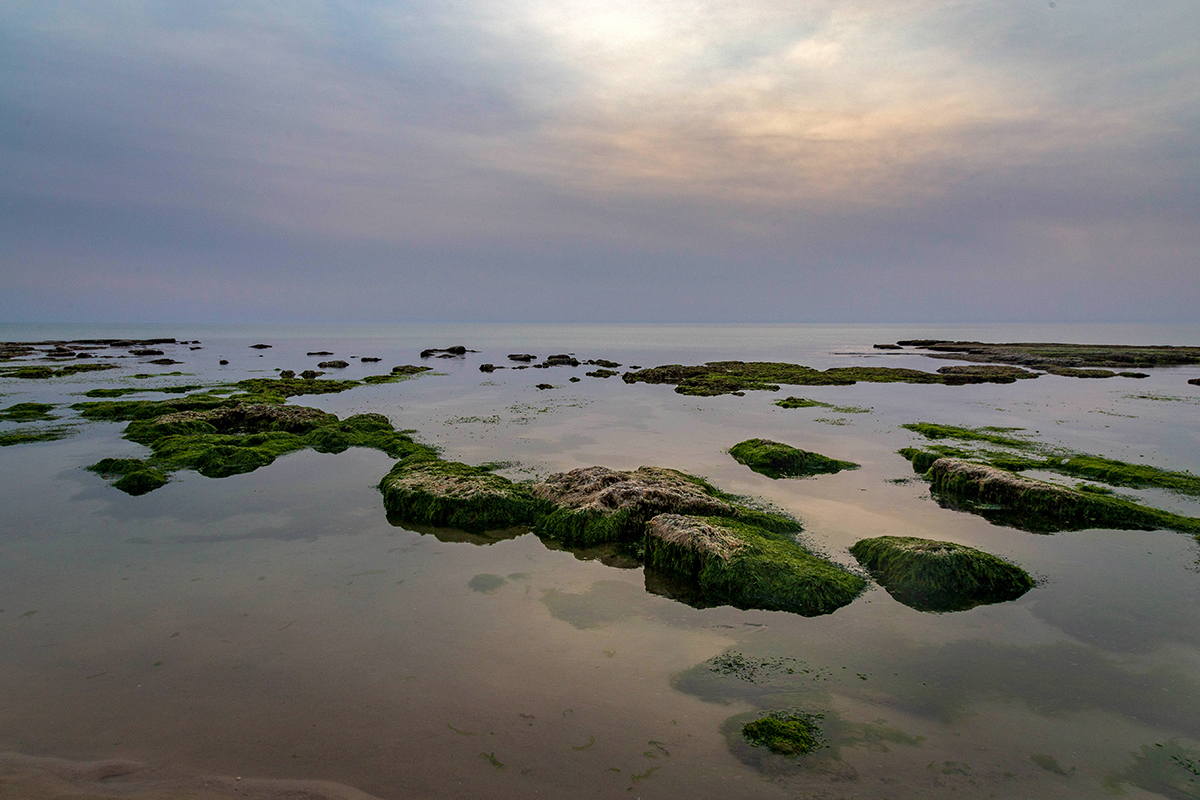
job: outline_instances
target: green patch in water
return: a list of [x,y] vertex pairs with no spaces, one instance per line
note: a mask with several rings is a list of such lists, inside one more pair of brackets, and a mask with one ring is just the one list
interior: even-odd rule
[[766,716],[744,725],[741,732],[746,741],[754,746],[764,747],[777,754],[788,756],[805,755],[825,746],[826,742],[819,725],[824,715],[792,710],[770,711]]
[[1077,770],[1074,766],[1068,771],[1063,768],[1052,755],[1044,754],[1032,754],[1030,759],[1035,765],[1048,772],[1062,776],[1068,776],[1072,774]]
[[77,429],[73,426],[54,426],[40,428],[6,431],[0,432],[0,447],[61,440],[77,433]]
[[59,418],[50,413],[55,406],[51,404],[27,402],[15,404],[5,409],[0,410],[0,420],[18,422],[51,421]]
[[487,573],[482,573],[474,576],[468,583],[468,587],[473,591],[485,594],[491,594],[498,590],[507,583],[506,579],[498,575]]
[[765,439],[749,439],[730,447],[729,453],[737,461],[747,466],[754,471],[774,479],[798,477],[836,473],[843,470],[859,469],[859,464],[838,460],[813,452],[803,450],[781,443]]
[[1184,748],[1176,738],[1167,742],[1141,746],[1132,763],[1122,771],[1110,773],[1104,780],[1103,785],[1110,793],[1123,794],[1123,784],[1129,784],[1146,791],[1173,800],[1194,800],[1200,796],[1200,752]]

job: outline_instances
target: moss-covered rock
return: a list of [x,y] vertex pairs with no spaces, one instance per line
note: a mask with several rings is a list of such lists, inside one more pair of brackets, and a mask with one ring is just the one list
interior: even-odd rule
[[773,479],[810,476],[820,474],[836,473],[840,471],[857,469],[859,465],[852,462],[836,460],[817,453],[803,450],[771,440],[755,438],[743,441],[730,448],[729,453],[737,461],[747,466],[752,470]]
[[1033,579],[1020,567],[991,554],[960,544],[909,537],[884,536],[859,541],[849,549],[862,566],[899,602],[921,611],[960,611],[980,605],[1017,599],[1034,586]]
[[106,458],[86,468],[107,479],[114,479],[113,486],[133,496],[141,495],[165,485],[168,481],[166,473],[149,462],[141,459],[128,459]]
[[551,504],[554,510],[538,524],[538,534],[560,541],[569,546],[585,546],[620,540],[640,540],[644,533],[645,523],[658,514],[673,513],[736,518],[743,511],[702,479],[671,469],[644,466],[632,472],[617,471],[599,465],[553,475],[533,487],[537,496]]
[[1162,528],[1191,533],[1200,533],[1200,520],[1143,506],[1123,498],[1088,492],[1032,479],[986,464],[945,457],[935,460],[925,474],[930,481],[934,497],[946,505],[979,514],[996,523],[1033,531],[1078,530],[1092,528],[1135,529],[1149,530]]
[[776,753],[783,755],[804,755],[825,746],[818,722],[819,716],[792,711],[775,711],[759,719],[744,725],[742,729],[742,735],[750,744],[767,748]]
[[69,437],[77,432],[77,427],[66,425],[60,425],[25,429],[12,430],[0,432],[0,447],[60,440]]
[[866,584],[862,578],[810,552],[791,534],[779,533],[727,518],[669,514],[659,514],[646,523],[644,547],[647,575],[653,572],[666,573],[693,583],[697,590],[698,605],[728,604],[740,608],[786,611],[811,616],[829,613],[847,604],[860,594]]
[[484,468],[433,458],[416,456],[401,461],[382,479],[380,486],[387,512],[398,520],[433,526],[458,528],[469,531],[495,530],[530,525],[548,510],[548,504],[534,495],[527,485],[515,483]]

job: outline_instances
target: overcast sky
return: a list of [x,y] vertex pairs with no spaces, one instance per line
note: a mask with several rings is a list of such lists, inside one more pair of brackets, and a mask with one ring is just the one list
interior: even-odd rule
[[8,0],[0,5],[0,314],[3,321],[411,321],[1200,321],[1200,2],[984,0],[452,0],[285,2]]

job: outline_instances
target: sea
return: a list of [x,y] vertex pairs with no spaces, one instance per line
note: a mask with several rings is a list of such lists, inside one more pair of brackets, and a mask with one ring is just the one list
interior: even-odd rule
[[[195,344],[162,346],[178,364],[159,366],[121,350],[120,369],[45,380],[0,379],[0,409],[22,402],[54,403],[55,423],[0,422],[0,433],[48,424],[69,426],[64,439],[0,448],[0,798],[531,798],[1200,798],[1200,543],[1172,531],[1026,532],[940,505],[898,450],[927,442],[901,425],[916,422],[1011,429],[1051,446],[1179,471],[1200,472],[1199,367],[1153,368],[1145,379],[1043,376],[1014,383],[959,386],[857,383],[695,398],[658,385],[584,376],[593,366],[516,370],[508,354],[569,354],[639,367],[731,360],[935,369],[958,362],[872,346],[904,339],[1200,345],[1200,325],[953,325],[165,324],[0,325],[1,341],[171,337]],[[308,369],[335,357],[351,365],[326,376],[357,379],[409,363],[434,367],[413,379],[289,401],[340,415],[377,412],[454,461],[501,464],[499,474],[525,481],[584,466],[677,468],[798,517],[806,546],[854,569],[850,545],[875,535],[915,536],[970,545],[1013,561],[1034,575],[1036,587],[1016,600],[940,614],[911,609],[874,584],[851,604],[823,617],[723,607],[696,608],[648,589],[643,569],[596,553],[574,552],[522,530],[474,534],[389,520],[377,486],[394,462],[380,451],[295,452],[251,473],[216,479],[181,470],[161,490],[130,497],[84,467],[105,457],[144,457],[148,449],[122,438],[124,423],[86,422],[71,409],[89,389],[223,383]],[[862,465],[833,475],[774,481],[734,461],[727,449],[757,436]],[[781,756],[745,742],[742,725],[771,712],[803,713],[819,724],[823,746],[807,756]],[[1200,517],[1198,498],[1154,490],[1124,492],[1173,512]],[[421,350],[459,345],[471,350],[462,357],[421,359]],[[784,410],[773,402],[790,394],[828,405]]]

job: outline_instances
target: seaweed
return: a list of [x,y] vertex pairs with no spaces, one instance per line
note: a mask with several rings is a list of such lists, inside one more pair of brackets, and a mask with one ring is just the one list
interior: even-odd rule
[[883,536],[859,541],[849,548],[860,564],[898,601],[917,610],[938,612],[967,610],[976,606],[1016,599],[1033,587],[1033,579],[1022,568],[998,557],[965,545],[910,537]]
[[767,439],[749,439],[735,445],[728,451],[735,460],[747,466],[752,470],[773,479],[810,476],[818,474],[828,474],[860,468],[858,464],[830,458],[817,453],[798,449],[794,447]]
[[0,432],[0,447],[61,440],[77,433],[76,427],[63,425],[30,429],[23,429]]
[[852,414],[871,413],[872,409],[856,406],[841,406],[800,397],[788,397],[783,399],[775,401],[774,405],[787,409],[814,407],[825,408],[832,410],[838,413],[847,413]]
[[742,735],[751,745],[765,747],[772,751],[781,755],[805,755],[827,745],[818,725],[824,716],[794,710],[770,711],[766,716],[742,726]]
[[51,404],[27,402],[15,404],[5,409],[0,410],[0,420],[19,422],[47,421],[58,420],[57,416],[49,413],[55,406]]

